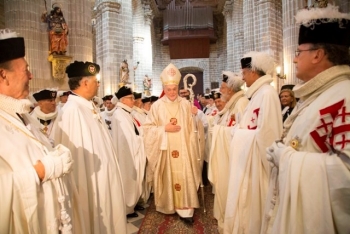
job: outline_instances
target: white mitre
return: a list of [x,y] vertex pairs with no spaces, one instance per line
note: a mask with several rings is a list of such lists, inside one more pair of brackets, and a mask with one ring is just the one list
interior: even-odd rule
[[162,71],[162,72],[160,76],[161,80],[163,85],[178,85],[181,79],[181,74],[179,70],[171,63]]

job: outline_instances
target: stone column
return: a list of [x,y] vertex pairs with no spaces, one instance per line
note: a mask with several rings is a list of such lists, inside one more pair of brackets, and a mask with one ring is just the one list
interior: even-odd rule
[[233,9],[233,1],[226,1],[224,7],[222,14],[224,15],[226,22],[226,46],[227,54],[225,70],[233,70],[233,42],[234,44],[233,35],[234,27],[232,11]]
[[134,66],[136,66],[139,61],[137,68],[134,72],[135,86],[135,91],[144,93],[143,80],[146,74],[154,81],[152,70],[152,52],[151,33],[151,29],[153,14],[151,9],[149,0],[143,0],[142,2],[138,1],[133,1],[133,54]]
[[89,0],[85,0],[75,1],[65,0],[67,3],[69,11],[64,12],[69,21],[68,20],[70,30],[69,35],[69,45],[67,55],[73,56],[74,60],[83,61],[88,61],[92,62],[93,56],[93,44],[92,46],[93,38],[91,18],[92,14],[90,2]]
[[244,36],[243,29],[243,0],[234,0],[233,7],[233,21],[234,25],[233,30],[233,44],[234,42],[233,49],[233,71],[237,72],[241,70],[240,60],[245,52],[244,49],[244,39],[243,34]]
[[[281,2],[279,1],[259,0],[261,1],[256,1],[254,18],[255,48],[256,51],[264,51],[270,54],[274,59],[277,64],[283,67],[282,56],[282,52],[283,48],[282,39],[283,36],[282,31],[282,27],[281,23],[282,19],[282,11]],[[280,82],[280,79],[274,76],[274,84],[277,90]]]
[[282,0],[283,30],[283,62],[284,62],[282,71],[286,76],[286,80],[281,80],[280,87],[284,84],[295,84],[299,82],[295,75],[296,74],[295,67],[293,60],[295,56],[295,51],[298,45],[298,38],[299,26],[296,25],[295,20],[295,16],[299,9],[305,8],[305,2],[300,0],[294,2],[287,0]]
[[244,21],[243,22],[244,42],[244,50],[243,54],[247,53],[247,52],[255,50],[254,39],[255,34],[254,33],[254,1],[256,0],[244,0],[243,3],[243,17]]
[[130,73],[133,71],[132,64],[130,60],[133,54],[132,41],[132,17],[131,0],[124,0],[119,2],[104,0],[98,0],[95,5],[96,25],[95,23],[96,41],[96,61],[101,67],[101,78],[99,96],[103,96],[107,94],[112,94],[117,91],[119,87],[118,85],[120,81],[119,72],[119,67],[123,60],[128,60]]

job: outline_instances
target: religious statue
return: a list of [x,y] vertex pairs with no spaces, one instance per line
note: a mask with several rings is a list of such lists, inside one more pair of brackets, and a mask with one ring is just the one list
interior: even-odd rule
[[46,10],[42,15],[40,19],[44,22],[48,24],[49,39],[50,45],[50,54],[55,55],[65,55],[68,42],[67,38],[68,32],[68,27],[64,18],[61,10],[61,6],[56,3],[52,5],[52,9],[49,15]]
[[120,69],[119,73],[120,75],[120,83],[124,84],[123,85],[131,83],[129,81],[129,70],[127,60],[124,60],[120,65]]
[[145,97],[146,96],[151,96],[152,81],[150,77],[147,76],[149,75],[145,75],[143,82],[144,90]]

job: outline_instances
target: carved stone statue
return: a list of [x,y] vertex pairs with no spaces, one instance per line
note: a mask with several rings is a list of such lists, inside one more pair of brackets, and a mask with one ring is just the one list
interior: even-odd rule
[[130,83],[129,80],[129,70],[127,60],[124,60],[120,65],[120,72],[119,70],[120,76],[120,82],[124,84],[125,86],[125,84],[129,84]]
[[50,14],[47,14],[47,12],[44,12],[41,17],[42,21],[47,23],[48,24],[48,28],[50,45],[50,54],[57,55],[65,55],[68,42],[67,38],[68,32],[68,25],[67,25],[62,13],[60,5],[56,4],[53,4],[52,7]]
[[152,82],[151,78],[147,77],[149,76],[147,75],[146,74],[143,81],[144,91],[145,96],[151,96],[152,86]]

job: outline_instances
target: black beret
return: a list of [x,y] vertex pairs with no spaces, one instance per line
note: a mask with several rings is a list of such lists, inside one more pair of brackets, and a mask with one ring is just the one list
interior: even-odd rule
[[219,92],[217,92],[213,94],[213,98],[214,100],[222,98],[221,97],[221,93]]
[[226,83],[227,83],[228,77],[228,76],[224,74],[222,75],[223,77],[222,81]]
[[103,101],[110,100],[113,98],[113,95],[107,95],[102,98]]
[[142,97],[142,101],[141,99],[142,103],[152,102],[151,101],[151,97],[144,97],[143,99]]
[[0,63],[3,63],[14,59],[21,58],[25,56],[25,49],[24,38],[20,37],[16,37],[14,38],[9,38],[0,40]]
[[57,95],[57,91],[44,89],[44,90],[39,91],[33,94],[33,96],[37,102],[38,101],[50,99],[55,99]]
[[151,102],[154,102],[158,100],[160,98],[156,96],[151,96],[150,98]]
[[209,94],[206,94],[204,95],[205,99],[210,99],[210,98]]
[[281,90],[288,89],[293,90],[293,89],[295,85],[291,84],[285,84],[287,85],[283,85],[281,88]]
[[66,72],[69,78],[78,77],[94,76],[98,74],[100,70],[100,66],[96,63],[86,62],[75,61],[66,67]]
[[125,96],[132,95],[133,95],[133,93],[131,89],[132,88],[130,88],[126,86],[122,86],[115,94],[118,99],[120,99]]
[[136,99],[140,99],[142,97],[142,93],[133,92],[134,98]]
[[299,33],[298,44],[312,43],[313,44],[320,43],[333,44],[350,47],[350,21],[342,18],[341,22],[335,21],[337,22],[327,22],[327,19],[318,19],[316,23],[309,27],[302,25],[300,26]]
[[242,69],[247,68],[251,68],[252,66],[251,67],[252,58],[250,57],[245,57],[247,58],[242,58],[241,61],[241,67]]

